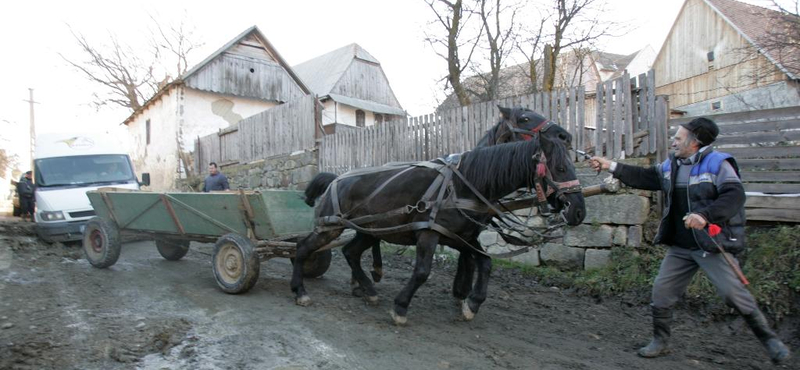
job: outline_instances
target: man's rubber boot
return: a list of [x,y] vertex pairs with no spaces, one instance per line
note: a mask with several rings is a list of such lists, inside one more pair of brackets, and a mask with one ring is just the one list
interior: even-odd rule
[[778,338],[775,332],[771,330],[767,320],[760,310],[756,308],[750,315],[742,315],[748,325],[756,336],[761,342],[767,351],[774,364],[779,364],[788,359],[791,355],[789,350],[785,344]]
[[670,335],[670,327],[672,319],[672,310],[654,307],[652,307],[653,325],[653,338],[648,345],[639,349],[638,353],[640,357],[651,358],[658,357],[669,353],[668,342]]

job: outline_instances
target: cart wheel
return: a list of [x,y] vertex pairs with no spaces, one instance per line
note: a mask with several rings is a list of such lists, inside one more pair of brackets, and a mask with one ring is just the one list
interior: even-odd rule
[[252,242],[247,238],[240,235],[231,233],[221,236],[216,243],[214,249],[212,266],[215,278],[218,284],[224,292],[232,294],[244,293],[254,286],[258,279],[260,267],[260,262]]
[[155,242],[157,249],[160,255],[167,260],[172,261],[178,261],[188,253],[190,242],[189,240],[171,239],[156,239]]
[[[303,268],[303,277],[308,278],[317,278],[322,276],[330,267],[332,256],[332,252],[330,249],[312,254],[304,263]],[[289,259],[294,263],[294,257]]]
[[83,247],[86,258],[95,268],[105,268],[114,265],[117,261],[120,255],[121,247],[119,232],[116,225],[101,218],[96,217],[89,220],[85,227],[83,235]]

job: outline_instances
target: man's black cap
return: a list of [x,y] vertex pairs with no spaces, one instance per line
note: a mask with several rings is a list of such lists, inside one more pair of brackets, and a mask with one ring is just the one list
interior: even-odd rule
[[702,146],[710,145],[717,137],[719,133],[719,129],[715,122],[710,119],[703,117],[701,117],[680,125],[694,134]]
[[26,175],[31,174],[32,174],[32,171],[26,171],[25,173]]

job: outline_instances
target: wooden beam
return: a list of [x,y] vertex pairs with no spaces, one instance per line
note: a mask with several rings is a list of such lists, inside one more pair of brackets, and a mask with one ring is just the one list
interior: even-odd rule
[[795,223],[800,222],[800,214],[797,210],[762,208],[748,208],[746,211],[746,217],[748,221],[764,221],[787,222],[793,222]]
[[800,197],[772,196],[748,196],[746,199],[745,208],[764,208],[787,209],[793,209],[800,214]]
[[783,184],[761,183],[745,183],[744,186],[745,190],[749,192],[757,192],[779,194],[791,194],[800,193],[800,184],[797,183],[793,184]]

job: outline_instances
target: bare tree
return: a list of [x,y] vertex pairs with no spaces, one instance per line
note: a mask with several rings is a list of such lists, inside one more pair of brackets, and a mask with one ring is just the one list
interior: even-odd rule
[[767,54],[782,66],[787,72],[800,77],[800,0],[796,0],[791,5],[787,2],[782,3],[775,0],[770,0],[771,6],[775,11],[767,11],[763,14],[764,20],[769,26],[764,28],[765,32],[754,40],[760,49],[759,52]]
[[[202,44],[193,41],[193,29],[182,19],[178,25],[163,26],[151,15],[155,27],[150,32],[150,41],[147,50],[143,52],[126,43],[120,41],[116,35],[110,32],[105,43],[87,39],[84,35],[68,26],[80,50],[81,58],[70,58],[60,53],[61,57],[88,79],[101,87],[94,95],[93,104],[98,108],[109,104],[123,107],[136,111],[164,85],[172,79],[172,73],[176,78],[187,71],[189,54]],[[175,61],[175,68],[160,65],[162,59],[172,57]]]
[[[477,73],[476,75],[481,81],[481,91],[471,91],[483,101],[493,100],[498,98],[499,85],[501,81],[501,71],[505,66],[506,59],[513,50],[516,35],[515,28],[515,19],[520,6],[516,4],[503,7],[500,0],[494,0],[494,4],[487,6],[487,0],[479,0],[478,11],[486,39],[486,47],[490,69],[489,73]],[[502,24],[507,21],[507,25]]]
[[[435,22],[442,26],[446,32],[446,36],[442,36],[426,34],[426,41],[430,43],[436,53],[447,61],[448,67],[447,82],[452,88],[461,106],[470,105],[470,99],[467,91],[462,83],[461,76],[465,69],[470,65],[471,59],[476,48],[483,28],[480,26],[477,37],[468,35],[475,30],[467,27],[471,12],[465,9],[462,0],[451,1],[447,0],[425,0],[433,12],[436,18]],[[463,59],[460,52],[462,47],[468,48],[467,56]]]

